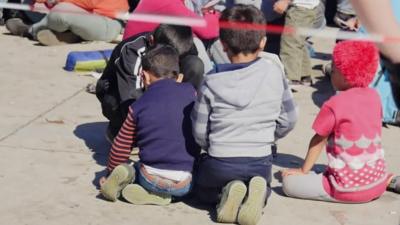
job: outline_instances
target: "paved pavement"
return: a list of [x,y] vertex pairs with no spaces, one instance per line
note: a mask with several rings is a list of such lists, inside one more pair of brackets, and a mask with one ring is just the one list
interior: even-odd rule
[[[0,160],[0,224],[30,225],[83,224],[157,224],[170,225],[213,224],[214,213],[209,208],[190,203],[177,203],[165,207],[151,206],[136,206],[121,202],[111,203],[98,198],[98,191],[93,182],[99,177],[104,168],[108,151],[110,147],[103,136],[106,126],[105,120],[102,116],[99,104],[95,96],[85,92],[85,86],[95,79],[62,70],[68,52],[72,50],[89,50],[113,48],[113,44],[95,43],[53,47],[41,47],[26,39],[7,35],[4,27],[0,27],[0,151],[1,155]],[[386,193],[379,199],[371,203],[359,205],[337,204],[292,199],[282,196],[278,176],[273,181],[274,192],[266,208],[260,224],[277,225],[288,224],[315,225],[319,224],[338,225],[352,224],[356,225],[400,225],[400,195]],[[309,139],[313,135],[310,127],[319,105],[333,93],[327,80],[319,79],[315,87],[302,87],[294,94],[301,110],[300,119],[294,131],[285,139],[279,142],[279,156],[274,168],[274,174],[282,167],[293,167],[301,164],[301,158],[305,155]],[[398,144],[400,136],[400,127],[383,128],[383,141],[390,170],[400,175],[400,154]],[[318,59],[313,60],[315,67],[315,75],[320,76],[320,63],[325,63],[334,40],[315,40]],[[327,162],[323,156],[318,163]]]

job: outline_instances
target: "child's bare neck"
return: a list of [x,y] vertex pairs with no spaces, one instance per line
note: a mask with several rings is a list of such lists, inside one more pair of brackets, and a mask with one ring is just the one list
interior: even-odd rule
[[252,53],[246,54],[240,53],[236,55],[231,56],[230,58],[231,62],[235,64],[238,63],[248,63],[254,61],[258,56],[258,52],[254,53]]

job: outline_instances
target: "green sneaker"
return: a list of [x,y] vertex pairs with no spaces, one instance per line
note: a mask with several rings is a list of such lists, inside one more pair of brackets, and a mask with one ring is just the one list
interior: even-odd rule
[[122,164],[114,168],[114,169],[104,184],[101,188],[100,191],[104,198],[111,201],[116,201],[117,199],[120,195],[122,189],[130,183],[134,181],[135,173],[133,167],[126,164]]
[[239,208],[246,194],[247,190],[246,185],[241,181],[235,180],[230,182],[223,188],[222,192],[222,196],[220,202],[217,206],[217,221],[223,223],[236,223]]
[[238,223],[241,225],[256,225],[259,220],[260,220],[264,206],[265,202],[267,187],[266,180],[263,178],[258,176],[254,177],[250,180],[248,191],[248,197],[242,205],[238,214]]
[[171,203],[171,195],[165,194],[153,193],[148,191],[139,185],[137,184],[130,184],[125,187],[122,191],[122,195],[126,201],[136,205],[167,205]]

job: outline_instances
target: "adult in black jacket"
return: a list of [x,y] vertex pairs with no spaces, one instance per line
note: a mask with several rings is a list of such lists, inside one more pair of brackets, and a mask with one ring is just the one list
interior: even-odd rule
[[176,48],[180,56],[180,72],[184,74],[183,82],[190,82],[195,88],[199,87],[203,77],[204,71],[204,64],[197,55],[197,51],[193,43],[193,37],[191,27],[178,26],[161,24],[153,33],[143,33],[129,38],[123,41],[116,46],[104,71],[96,86],[96,95],[101,104],[103,114],[110,122],[107,131],[107,138],[111,141],[115,137],[127,115],[128,108],[135,100],[139,98],[142,92],[141,77],[141,58],[149,47],[157,43],[170,45]]

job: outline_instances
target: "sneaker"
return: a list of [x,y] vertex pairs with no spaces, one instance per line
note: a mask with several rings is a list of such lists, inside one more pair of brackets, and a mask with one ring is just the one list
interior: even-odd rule
[[298,86],[302,85],[301,81],[297,80],[288,80],[288,85],[291,86]]
[[300,81],[302,85],[308,86],[312,86],[313,85],[313,81],[311,77],[312,76],[303,76]]
[[46,29],[42,30],[37,33],[37,41],[41,44],[45,46],[52,46],[66,44],[73,43],[77,43],[81,41],[80,37],[71,32],[65,32],[61,33],[53,31]]
[[133,182],[135,177],[135,172],[132,166],[130,166],[126,164],[121,164],[115,168],[107,179],[105,183],[101,187],[100,191],[104,198],[113,202],[117,200],[121,193],[121,190],[128,185],[128,184]]
[[325,64],[323,67],[323,71],[322,69],[324,76],[325,76],[329,78],[331,77],[332,71],[332,63],[327,63],[329,64]]
[[302,76],[300,80],[288,80],[288,84],[291,88],[295,87],[304,86],[311,86],[313,85],[313,81],[311,77],[312,76]]
[[11,34],[21,36],[25,36],[28,32],[30,26],[24,23],[22,19],[18,18],[11,18],[13,19],[8,19],[5,24],[7,29]]
[[394,178],[393,176],[387,188],[387,190],[392,191],[392,192],[400,194],[400,176],[395,176]]
[[222,196],[220,202],[217,206],[217,222],[226,223],[236,223],[237,219],[239,208],[242,203],[247,191],[247,186],[241,181],[235,180],[230,182],[223,188],[222,192]]
[[172,200],[171,195],[166,194],[154,193],[148,191],[139,185],[137,184],[130,184],[125,187],[122,191],[122,195],[125,200],[130,203],[137,205],[166,205],[170,204]]
[[241,207],[238,216],[238,223],[241,225],[256,225],[261,217],[263,208],[264,208],[267,191],[267,187],[266,180],[263,178],[258,176],[252,178],[249,183],[248,194],[247,198]]

